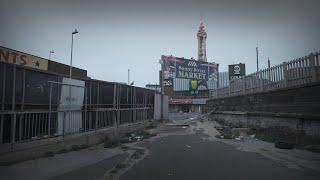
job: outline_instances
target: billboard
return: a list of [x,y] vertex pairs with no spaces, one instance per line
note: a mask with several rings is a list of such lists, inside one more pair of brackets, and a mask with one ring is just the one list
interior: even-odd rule
[[0,47],[0,62],[4,62],[21,66],[37,69],[44,70],[48,70],[48,60],[38,57],[23,53],[13,50],[7,49],[9,48]]
[[[200,90],[209,89],[208,82],[216,84],[218,80],[218,64],[200,61],[197,61],[193,59],[188,59],[171,56],[163,56],[161,57],[161,61],[164,78],[165,80],[172,79],[175,81],[179,79],[179,87],[185,87],[183,88],[178,88],[178,89],[185,90],[190,88],[189,83],[195,84],[196,80],[198,85],[203,87],[198,89]],[[211,89],[215,85],[210,85]],[[172,86],[176,86],[174,82]],[[186,81],[180,81],[184,79]],[[176,90],[177,88],[173,88]]]
[[245,64],[240,63],[238,64],[233,64],[228,66],[229,78],[229,80],[237,79],[243,77],[241,76],[245,76]]

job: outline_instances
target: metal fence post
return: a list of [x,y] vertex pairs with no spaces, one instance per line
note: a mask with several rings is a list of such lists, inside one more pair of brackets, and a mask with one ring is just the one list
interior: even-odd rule
[[315,63],[315,55],[312,53],[310,53],[309,58],[310,64],[311,80],[312,82],[316,82],[318,78],[317,77],[317,73]]
[[64,139],[65,135],[65,123],[66,115],[66,111],[63,111],[63,130],[62,134],[63,132],[62,136]]
[[16,127],[16,114],[14,111],[13,116],[11,123],[11,147],[13,150],[15,141]]
[[11,123],[11,146],[12,150],[15,142],[16,126],[16,118],[15,105],[15,101],[16,85],[16,65],[14,65],[13,68],[13,76],[12,80],[13,85],[12,90],[12,107],[13,117]]
[[48,124],[48,137],[50,137],[50,136],[51,132],[50,134],[51,129],[50,125],[51,127],[51,119],[52,105],[52,84],[53,83],[49,82],[50,83],[50,87],[49,102],[49,109]]
[[121,116],[122,114],[120,108],[121,110],[121,103],[120,105],[121,101],[121,85],[120,85],[118,86],[117,87],[117,99],[116,97],[117,101],[116,100],[117,104],[117,121],[118,127],[120,126],[121,122]]
[[116,129],[118,127],[117,123],[116,108],[116,93],[117,95],[116,88],[116,84],[113,84],[113,109],[112,113],[113,119],[113,125]]
[[87,131],[86,127],[87,127],[88,118],[86,117],[88,117],[87,112],[88,106],[87,108],[88,104],[88,100],[87,102],[88,98],[88,91],[86,87],[84,87],[85,102],[85,104],[84,111],[85,109],[84,116],[84,126],[83,131]]
[[285,89],[288,85],[288,75],[287,62],[283,62],[282,64],[283,68],[283,82]]
[[[25,96],[25,71],[27,70],[23,69],[22,85],[22,97],[20,110],[22,111],[24,110]],[[22,139],[23,127],[22,123],[24,119],[24,115],[26,114],[20,114],[18,122],[19,126],[19,141],[23,140]]]
[[[3,67],[3,72],[2,77],[3,75],[3,81],[1,82],[2,84],[2,95],[1,110],[4,111],[5,105],[4,106],[5,102],[5,97],[6,81],[6,64],[4,64]],[[0,141],[1,145],[3,141],[3,132],[4,120],[4,116],[5,115],[1,114],[0,132]]]
[[96,110],[95,116],[96,114],[95,121],[95,130],[97,130],[98,126],[98,118],[99,120],[98,115],[98,110],[96,108],[95,112]]
[[2,144],[3,140],[3,132],[4,120],[4,116],[5,115],[1,114],[1,117],[0,122],[1,120],[0,125],[0,144]]
[[133,111],[133,122],[136,122],[136,117],[137,111],[136,107],[137,109],[136,104],[136,89],[137,88],[133,87],[133,91],[132,95],[133,99],[132,102],[134,110]]
[[259,73],[258,71],[258,75],[257,73],[259,80],[260,78],[260,91],[263,92],[264,90],[264,80],[262,75],[262,71],[261,69]]
[[230,80],[229,82],[228,91],[229,89],[228,96],[231,96],[231,87],[233,80]]
[[243,93],[245,96],[246,92],[246,77],[244,77],[246,76],[242,77],[243,82],[242,83],[243,88],[242,86],[243,89]]

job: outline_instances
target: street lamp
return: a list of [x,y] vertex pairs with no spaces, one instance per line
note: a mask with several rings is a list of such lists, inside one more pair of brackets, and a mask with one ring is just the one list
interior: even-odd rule
[[72,60],[73,46],[73,35],[79,33],[76,28],[72,33],[72,37],[71,48],[71,54],[70,65],[70,69],[69,74],[71,80],[72,77]]
[[49,55],[49,60],[51,60],[51,56],[54,52],[54,50],[50,50]]

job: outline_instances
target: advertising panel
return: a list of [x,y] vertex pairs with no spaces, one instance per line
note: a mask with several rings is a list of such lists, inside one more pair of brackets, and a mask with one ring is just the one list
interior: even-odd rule
[[38,57],[27,54],[12,50],[2,47],[0,47],[0,62],[4,62],[21,66],[37,69],[44,70],[48,70],[48,60]]
[[[217,84],[218,78],[218,65],[214,63],[205,62],[201,61],[197,61],[193,59],[188,59],[180,58],[172,56],[164,56],[164,54],[161,58],[162,65],[162,69],[164,73],[164,80],[170,79],[174,80],[171,82],[176,82],[176,80],[179,80],[179,84],[173,83],[174,89],[177,90],[190,90],[193,94],[198,91],[189,87],[191,87],[190,83],[192,82],[193,85],[197,84],[197,88],[199,85],[199,90],[210,89],[216,87],[214,84]],[[197,83],[194,82],[197,81]]]
[[229,72],[228,70],[229,74],[229,80],[237,79],[238,78],[242,78],[240,77],[245,76],[245,64],[240,63],[238,64],[233,64],[228,66],[229,68],[228,67]]

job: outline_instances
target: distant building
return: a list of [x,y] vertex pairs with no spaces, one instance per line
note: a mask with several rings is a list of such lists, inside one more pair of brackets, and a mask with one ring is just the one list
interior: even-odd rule
[[229,86],[229,73],[227,72],[219,72],[219,88],[223,88]]

